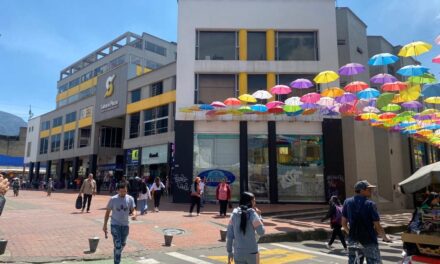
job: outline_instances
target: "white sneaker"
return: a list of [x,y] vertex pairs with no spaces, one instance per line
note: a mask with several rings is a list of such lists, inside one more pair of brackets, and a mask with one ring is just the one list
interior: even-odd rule
[[334,248],[332,246],[328,244],[328,242],[325,243],[326,248],[330,250]]

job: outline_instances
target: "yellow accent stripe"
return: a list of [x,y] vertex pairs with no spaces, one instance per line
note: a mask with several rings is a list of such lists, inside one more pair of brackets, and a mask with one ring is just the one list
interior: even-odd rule
[[[273,88],[276,84],[276,77],[275,73],[267,73],[267,89],[270,93],[272,86]],[[275,96],[268,100],[271,101],[275,100]]]
[[162,94],[160,95],[144,99],[140,101],[133,103],[127,105],[127,114],[129,114],[136,113],[140,111],[149,109],[164,105],[175,102],[176,100],[176,91],[174,90]]
[[44,138],[49,136],[50,134],[50,130],[43,130],[45,131],[41,131],[40,134],[40,138]]
[[56,98],[57,103],[58,102],[76,94],[83,91],[88,89],[97,85],[97,79],[98,77],[96,76],[91,79],[84,82],[69,89],[68,90],[58,94]]
[[248,91],[248,78],[247,73],[239,73],[239,95],[246,94]]
[[247,60],[247,31],[243,29],[240,29],[239,32],[239,60]]
[[61,133],[62,131],[62,126],[57,126],[59,127],[55,127],[50,130],[50,134],[52,135]]
[[65,132],[68,131],[75,130],[76,128],[76,122],[71,122],[69,123],[64,125],[63,131]]
[[275,31],[271,29],[272,30],[267,30],[266,35],[266,53],[267,59],[268,61],[272,61],[275,60]]
[[82,128],[84,127],[91,126],[92,124],[92,117],[88,117],[86,118],[80,119],[78,122],[78,128]]
[[142,67],[141,65],[136,65],[136,76],[143,75],[141,74],[147,73],[153,70],[150,70],[152,69],[146,67]]

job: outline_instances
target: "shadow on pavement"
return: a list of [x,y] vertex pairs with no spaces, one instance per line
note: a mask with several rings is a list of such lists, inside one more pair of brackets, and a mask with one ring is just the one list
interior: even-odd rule
[[303,245],[307,247],[322,249],[326,249],[326,246],[324,244],[310,243],[304,243]]
[[400,263],[401,260],[402,262],[402,257],[390,256],[382,256],[382,260],[385,261],[389,261],[393,263]]

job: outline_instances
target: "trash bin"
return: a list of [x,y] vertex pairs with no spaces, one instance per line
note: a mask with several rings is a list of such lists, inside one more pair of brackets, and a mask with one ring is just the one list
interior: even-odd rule
[[221,229],[220,231],[220,235],[221,239],[219,240],[223,241],[226,241],[227,230]]
[[89,242],[90,252],[95,252],[97,248],[99,241],[99,237],[91,237],[93,238],[89,238]]
[[173,237],[173,235],[167,234],[164,235],[165,242],[165,246],[171,246]]
[[3,255],[5,252],[8,240],[0,240],[0,255]]

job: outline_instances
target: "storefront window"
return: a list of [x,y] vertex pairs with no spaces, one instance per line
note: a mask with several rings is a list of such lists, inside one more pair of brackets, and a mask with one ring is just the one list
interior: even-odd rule
[[413,157],[414,167],[414,171],[426,165],[426,154],[425,143],[414,140],[413,141]]
[[325,200],[322,151],[322,138],[319,136],[309,136],[277,135],[277,155],[278,187],[278,197],[280,201],[289,201],[320,202]]
[[240,168],[239,145],[239,135],[217,134],[195,134],[194,139],[194,177],[198,176],[205,177],[207,181],[206,196],[207,200],[216,200],[216,187],[222,178],[226,178],[231,187],[233,200],[238,200],[240,191]]
[[269,178],[268,139],[267,135],[248,135],[248,181],[249,191],[253,193],[256,196],[257,200],[265,201],[269,200]]

